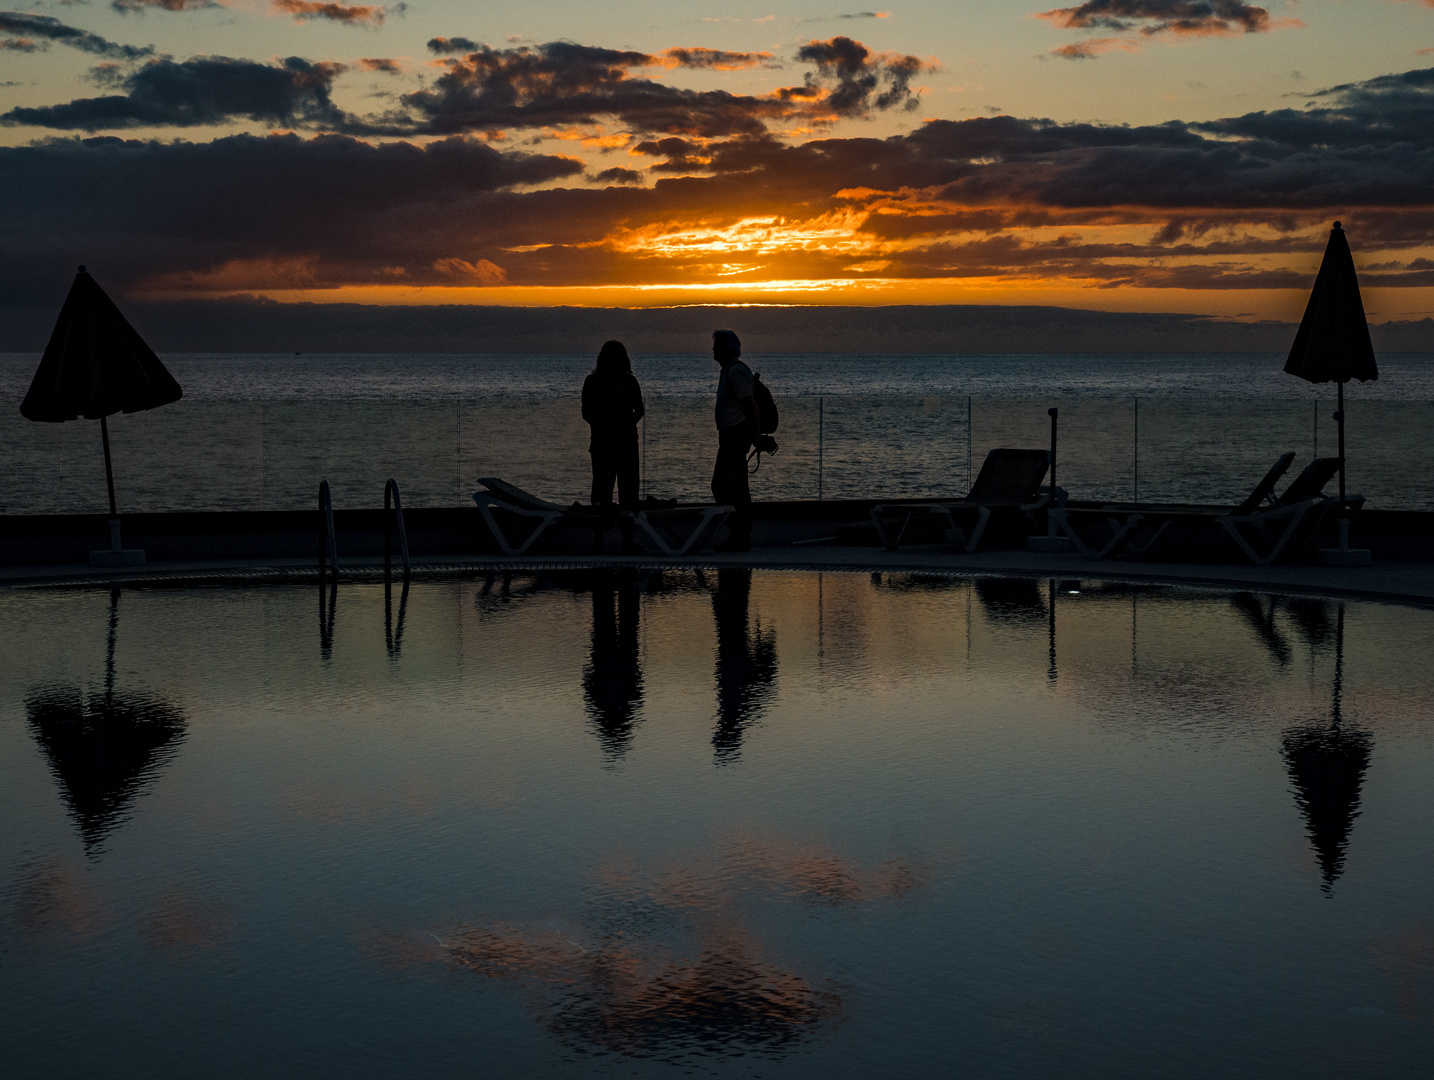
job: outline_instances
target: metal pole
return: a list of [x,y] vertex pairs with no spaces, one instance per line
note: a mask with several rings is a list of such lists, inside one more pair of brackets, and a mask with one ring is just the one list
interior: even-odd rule
[[968,407],[967,423],[968,433],[968,493],[972,485],[974,476],[973,467],[972,413],[972,397],[968,395],[967,403]]
[[818,462],[818,498],[820,502],[823,498],[824,492],[823,486],[824,472],[824,397],[819,395],[818,403],[819,407],[818,421],[819,429],[818,449],[819,453]]
[[1133,480],[1134,502],[1139,503],[1138,472],[1138,453],[1139,431],[1138,396],[1133,398],[1134,410],[1133,461]]
[[1047,410],[1051,420],[1050,477],[1050,501],[1047,509],[1048,525],[1048,531],[1047,535],[1053,538],[1057,535],[1057,516],[1053,513],[1058,507],[1058,500],[1056,474],[1058,407],[1052,407]]
[[119,511],[115,507],[115,471],[109,462],[109,426],[102,415],[99,419],[99,441],[105,443],[105,485],[109,490],[109,541],[110,551],[118,551],[123,546],[119,541]]
[[1338,389],[1337,410],[1334,415],[1337,425],[1339,468],[1339,509],[1338,526],[1340,551],[1348,548],[1348,527],[1349,523],[1346,511],[1345,440],[1343,392],[1344,382],[1340,380],[1337,384]]

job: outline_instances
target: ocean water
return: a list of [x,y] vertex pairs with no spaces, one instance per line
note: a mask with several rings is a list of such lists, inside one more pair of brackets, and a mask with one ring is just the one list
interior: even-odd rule
[[[958,495],[991,447],[1049,445],[1048,406],[1060,408],[1059,481],[1076,498],[1220,503],[1239,499],[1281,452],[1295,450],[1298,470],[1312,456],[1334,454],[1333,386],[1315,387],[1283,374],[1278,356],[1009,356],[749,357],[777,396],[782,413],[781,450],[753,480],[757,499]],[[161,410],[111,419],[120,510],[297,509],[313,505],[318,480],[328,478],[338,507],[378,506],[387,477],[398,479],[408,506],[464,505],[481,476],[500,476],[558,502],[587,499],[587,431],[578,414],[578,394],[592,359],[580,356],[303,355],[183,355],[164,358],[187,392],[184,400]],[[1382,359],[1380,380],[1349,388],[1349,484],[1374,506],[1434,510],[1434,355],[1400,354]],[[715,443],[710,400],[717,370],[708,356],[635,357],[650,411],[643,430],[643,488],[653,496],[705,499]],[[0,412],[0,514],[94,512],[106,505],[97,424],[30,425],[13,409]],[[36,355],[0,354],[0,398],[19,404],[38,360]]]
[[654,574],[515,574],[394,586],[12,590],[0,593],[0,1029],[7,1077],[385,1077],[927,1077],[1414,1080],[1434,1061],[1434,677],[1426,660],[1434,612],[1391,605],[1087,582],[729,570]]

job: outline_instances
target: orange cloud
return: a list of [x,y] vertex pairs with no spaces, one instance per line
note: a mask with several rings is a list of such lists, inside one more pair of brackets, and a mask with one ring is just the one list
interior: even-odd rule
[[388,10],[380,5],[347,5],[319,0],[271,0],[272,9],[278,12],[291,15],[298,21],[323,20],[337,22],[348,25],[383,24]]

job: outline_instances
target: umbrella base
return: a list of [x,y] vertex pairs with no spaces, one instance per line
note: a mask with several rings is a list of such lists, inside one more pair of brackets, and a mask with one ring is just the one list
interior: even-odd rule
[[1351,567],[1368,566],[1373,564],[1370,549],[1344,548],[1319,549],[1316,553],[1318,562],[1322,566],[1341,567]]
[[89,565],[96,567],[119,567],[142,566],[146,563],[145,553],[144,549],[106,549],[89,552]]

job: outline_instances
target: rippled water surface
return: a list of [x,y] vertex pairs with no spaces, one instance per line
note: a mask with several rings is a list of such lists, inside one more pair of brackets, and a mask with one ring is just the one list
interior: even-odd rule
[[1427,662],[1434,612],[1365,603],[1073,582],[728,571],[530,576],[308,588],[66,590],[0,593],[0,1031],[6,1075],[77,1077],[403,1076],[1418,1077],[1434,1058],[1434,697]]

